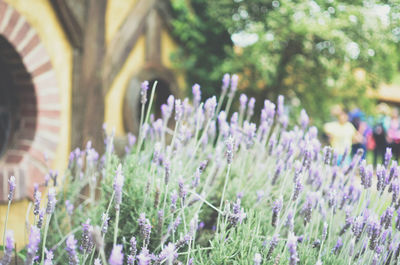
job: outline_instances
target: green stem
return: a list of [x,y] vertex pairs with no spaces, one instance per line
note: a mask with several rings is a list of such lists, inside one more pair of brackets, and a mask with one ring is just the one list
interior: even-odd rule
[[48,230],[50,222],[52,215],[53,214],[49,214],[47,220],[46,218],[46,223],[43,239],[42,251],[41,258],[41,263],[39,264],[43,264],[44,260],[44,255],[46,242]]
[[[146,117],[144,121],[144,123],[147,123],[150,115],[151,110],[154,97],[156,87],[158,82],[156,80],[153,85],[150,99],[148,108],[146,113]],[[140,150],[143,142],[143,136],[140,131],[139,133],[140,137],[139,139],[139,143],[136,152],[137,155]]]
[[9,200],[8,203],[7,211],[5,221],[5,223],[3,237],[3,247],[5,247],[5,242],[6,234],[8,219],[9,213],[11,202],[11,200]]
[[89,263],[90,264],[88,265],[93,264],[93,262],[92,264],[93,260],[95,252],[96,251],[92,250],[91,257]]
[[101,249],[100,253],[103,264],[106,265],[108,264],[105,256],[104,249]]
[[113,246],[115,246],[117,241],[118,232],[118,228],[119,218],[120,212],[119,208],[116,212],[116,219],[114,229],[114,235]]
[[217,225],[216,230],[216,234],[218,233],[220,220],[221,212],[223,212],[222,207],[226,190],[227,185],[230,172],[231,164],[228,164],[227,172],[225,178],[224,183],[224,187],[222,193],[219,207],[220,211],[218,213]]

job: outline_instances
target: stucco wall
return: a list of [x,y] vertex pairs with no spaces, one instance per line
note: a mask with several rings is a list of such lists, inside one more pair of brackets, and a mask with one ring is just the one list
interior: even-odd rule
[[144,36],[141,36],[138,41],[136,45],[129,55],[124,65],[112,84],[110,90],[106,96],[105,103],[105,122],[107,125],[108,130],[112,130],[112,128],[116,128],[115,129],[116,136],[121,136],[125,134],[124,130],[123,121],[123,104],[124,96],[127,85],[129,81],[132,76],[140,71],[141,67],[145,61],[145,40]]

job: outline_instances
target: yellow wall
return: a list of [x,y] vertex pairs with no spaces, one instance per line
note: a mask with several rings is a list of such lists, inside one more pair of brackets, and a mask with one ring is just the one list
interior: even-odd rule
[[132,76],[140,71],[141,67],[145,62],[145,39],[142,35],[138,40],[136,45],[129,55],[124,65],[112,84],[110,90],[106,96],[105,103],[105,122],[107,125],[107,129],[111,131],[113,127],[115,130],[116,136],[121,136],[125,134],[123,122],[123,104],[125,91],[128,84]]
[[[31,27],[35,29],[50,57],[56,76],[60,93],[61,112],[60,123],[61,127],[59,144],[57,148],[52,168],[58,169],[62,172],[67,166],[69,152],[70,130],[70,95],[72,79],[72,49],[64,33],[48,0],[4,0],[14,8],[29,22]],[[28,201],[13,202],[10,214],[8,228],[14,230],[15,236],[17,243],[24,242],[25,236],[25,229],[20,229],[25,227],[25,217]],[[0,205],[0,231],[3,231],[3,224],[7,205]]]
[[136,4],[137,0],[109,0],[108,3],[106,13],[106,36],[105,34],[106,43],[110,43],[111,40],[121,25],[124,21],[129,12],[134,6]]

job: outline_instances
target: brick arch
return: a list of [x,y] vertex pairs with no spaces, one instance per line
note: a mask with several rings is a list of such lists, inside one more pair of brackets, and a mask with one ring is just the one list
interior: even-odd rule
[[51,162],[54,158],[59,139],[60,123],[60,97],[55,74],[48,54],[37,33],[21,15],[10,5],[0,0],[0,56],[9,71],[13,84],[14,89],[20,104],[18,112],[18,126],[4,154],[0,159],[0,201],[5,201],[8,193],[8,177],[14,174],[17,184],[15,199],[21,199],[32,196],[33,184],[43,181],[45,175],[47,171],[47,163]]

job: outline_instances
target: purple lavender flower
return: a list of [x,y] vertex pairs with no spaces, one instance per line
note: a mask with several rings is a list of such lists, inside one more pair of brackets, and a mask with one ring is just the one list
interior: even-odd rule
[[114,245],[113,249],[112,250],[111,254],[108,261],[110,265],[122,265],[123,263],[124,258],[124,254],[122,252],[122,245]]
[[267,254],[266,259],[269,260],[274,250],[278,244],[278,241],[279,235],[274,235],[271,240],[269,246],[270,244],[270,247]]
[[147,248],[142,248],[141,252],[140,253],[137,257],[138,263],[138,265],[150,265],[151,259],[152,259]]
[[8,200],[9,201],[11,202],[13,198],[15,190],[16,185],[15,181],[15,177],[13,176],[11,176],[8,181],[9,185],[9,189]]
[[287,226],[289,231],[293,231],[294,227],[294,215],[292,210],[290,210],[287,216],[286,223],[285,221],[285,226]]
[[106,234],[108,229],[108,222],[110,218],[107,213],[103,213],[102,216],[102,223],[101,230],[103,234]]
[[309,123],[309,118],[305,110],[303,108],[300,113],[300,123],[303,129],[305,130]]
[[[337,200],[337,193],[335,189],[330,189],[328,192],[328,206],[334,210],[335,211]],[[347,194],[343,194],[345,195],[345,199],[347,199]]]
[[227,163],[230,164],[231,164],[233,159],[234,145],[235,145],[234,140],[232,137],[229,137],[226,141],[226,149]]
[[75,239],[73,234],[69,236],[68,237],[66,241],[66,250],[68,254],[69,260],[69,264],[72,265],[77,265],[79,264],[79,260],[76,249],[77,247],[77,240]]
[[386,171],[385,167],[379,164],[380,165],[377,165],[376,173],[377,179],[377,191],[379,191],[383,192],[385,185],[385,179]]
[[248,99],[246,95],[245,94],[241,94],[239,99],[240,103],[240,112],[244,112],[245,110]]
[[145,213],[141,213],[139,218],[138,221],[139,226],[141,233],[143,237],[144,246],[148,247],[146,246],[149,244],[151,231],[152,226],[151,225],[149,221],[145,216]]
[[129,147],[131,147],[135,144],[137,139],[136,140],[136,136],[129,132],[127,136],[128,136],[128,143]]
[[304,216],[304,225],[305,225],[310,222],[311,218],[313,202],[311,195],[308,195],[304,204],[303,205],[302,212]]
[[392,197],[392,205],[394,205],[399,197],[400,191],[400,187],[398,179],[396,179],[391,183]]
[[388,227],[391,227],[392,222],[393,214],[395,210],[394,207],[390,206],[385,210],[385,211],[381,217],[381,226],[382,226],[386,229],[388,229]]
[[357,242],[360,238],[364,225],[363,217],[362,216],[358,216],[353,223],[352,230],[352,231]]
[[36,217],[39,214],[41,198],[41,192],[37,191],[35,192],[34,193],[34,208],[33,212]]
[[386,169],[389,165],[390,161],[392,157],[392,150],[389,146],[388,148],[387,146],[384,158],[384,166]]
[[260,265],[262,262],[262,257],[260,253],[255,253],[253,261],[254,261],[254,265]]
[[[68,200],[66,200],[65,203],[66,210],[68,214],[68,215],[72,216],[74,208],[74,205]],[[40,204],[40,200],[39,198],[39,202]]]
[[163,210],[159,210],[157,214],[158,218],[158,232],[161,233],[163,224],[164,222],[164,212]]
[[254,113],[255,102],[256,102],[255,98],[253,97],[252,96],[248,102],[247,115],[248,120],[250,118],[251,118]]
[[123,165],[119,164],[117,170],[116,169],[116,174],[114,178],[114,184],[113,186],[115,194],[115,209],[118,211],[120,209],[120,205],[122,201],[122,191],[124,183],[124,176],[122,173],[122,166]]
[[40,209],[39,212],[38,217],[38,221],[37,226],[40,230],[42,227],[45,213],[44,209]]
[[31,226],[31,229],[29,237],[29,242],[26,249],[27,249],[27,253],[26,257],[25,264],[32,265],[34,261],[34,259],[38,250],[39,245],[40,241],[40,229],[34,226]]
[[231,85],[230,96],[232,97],[236,91],[237,90],[238,82],[239,79],[238,75],[234,74],[233,74],[231,78]]
[[90,219],[87,219],[85,223],[82,224],[82,235],[81,244],[80,248],[82,252],[86,253],[90,253],[94,245],[91,234],[93,228],[90,224]]
[[44,265],[53,265],[53,260],[54,256],[53,251],[45,249],[46,257],[46,259],[44,261]]
[[155,135],[156,135],[161,138],[161,136],[163,133],[164,127],[163,120],[161,119],[156,119],[158,120],[154,121],[152,125],[154,130]]
[[144,226],[146,222],[146,217],[145,213],[141,213],[139,216],[138,223],[139,227],[142,229]]
[[196,169],[192,183],[192,188],[196,188],[199,185],[201,172],[200,169]]
[[146,104],[147,100],[147,91],[149,88],[149,83],[147,80],[141,83],[141,104]]
[[275,115],[275,111],[276,105],[270,101],[269,100],[265,100],[264,103],[264,108],[262,112],[264,111],[265,118],[261,117],[261,121],[265,120],[266,121],[269,123],[271,123],[272,122]]
[[343,235],[352,225],[354,221],[354,220],[351,216],[347,216],[349,217],[346,217],[345,224],[342,228],[340,232],[339,231],[339,235]]
[[280,95],[279,94],[277,101],[277,113],[278,117],[282,117],[284,113],[284,96]]
[[176,204],[178,197],[178,195],[176,191],[175,190],[171,193],[170,197],[171,201],[171,207],[170,205],[171,212],[174,212],[176,209]]
[[324,164],[326,165],[330,165],[332,152],[332,148],[329,146],[325,146],[323,150],[324,156]]
[[177,216],[174,222],[170,228],[171,231],[172,229],[172,233],[173,232],[177,231],[178,228],[181,223],[181,217],[179,216]]
[[175,258],[176,250],[175,244],[174,244],[171,242],[166,246],[164,248],[159,255],[158,260],[161,262],[166,261],[167,264],[172,264]]
[[292,233],[290,233],[288,237],[287,245],[289,253],[290,253],[289,264],[291,265],[295,265],[297,264],[299,260],[297,252],[297,237]]
[[192,87],[193,98],[194,106],[197,107],[199,106],[201,99],[201,94],[200,85],[196,83]]
[[389,176],[388,176],[386,185],[390,184],[392,182],[393,178],[396,179],[398,178],[398,175],[399,173],[397,161],[392,161],[391,166],[389,173]]
[[130,250],[129,254],[127,258],[127,261],[128,265],[133,265],[136,258],[137,250],[137,242],[135,237],[132,237],[130,240]]
[[370,237],[369,246],[370,250],[374,250],[378,242],[379,238],[381,234],[381,229],[382,231],[381,225],[375,220],[371,220],[370,224],[369,225],[370,229],[369,230],[369,239]]
[[235,226],[239,223],[240,225],[246,217],[246,214],[241,206],[241,200],[239,199],[237,199],[236,203],[233,203],[232,211],[228,216],[228,221],[232,224],[230,225]]
[[174,106],[175,101],[175,97],[173,95],[169,95],[167,99],[167,104],[169,108],[169,111],[172,113]]
[[292,200],[295,201],[296,201],[299,195],[303,188],[303,186],[299,178],[298,177],[294,186],[294,192],[293,190]]
[[239,116],[237,112],[234,112],[231,117],[231,118],[230,122],[232,127],[236,127],[238,124]]
[[282,199],[279,199],[275,201],[272,208],[272,215],[271,224],[273,227],[277,227],[276,226],[278,219],[279,212],[281,211],[283,204]]
[[343,245],[343,243],[341,237],[339,237],[336,244],[332,250],[332,253],[336,254],[335,255],[339,254],[341,249]]
[[208,119],[212,118],[215,112],[215,109],[217,105],[217,101],[215,96],[211,97],[212,98],[207,99],[204,105],[204,106],[206,117],[210,118]]
[[183,116],[184,112],[183,114],[184,109],[180,99],[176,99],[175,102],[175,119],[176,121],[180,120]]
[[222,88],[221,86],[222,93],[226,93],[229,86],[230,79],[230,75],[227,73],[225,73],[222,80]]
[[48,193],[48,201],[46,209],[46,213],[48,214],[52,214],[54,211],[56,203],[56,192],[55,188],[49,188]]
[[5,247],[4,254],[3,258],[0,260],[0,264],[5,265],[11,264],[10,263],[12,258],[14,247],[14,236],[13,231],[9,230],[6,233],[6,237],[5,241],[6,241]]
[[170,165],[169,161],[164,161],[164,168],[165,172],[164,181],[166,185],[168,185],[171,171],[170,166]]

